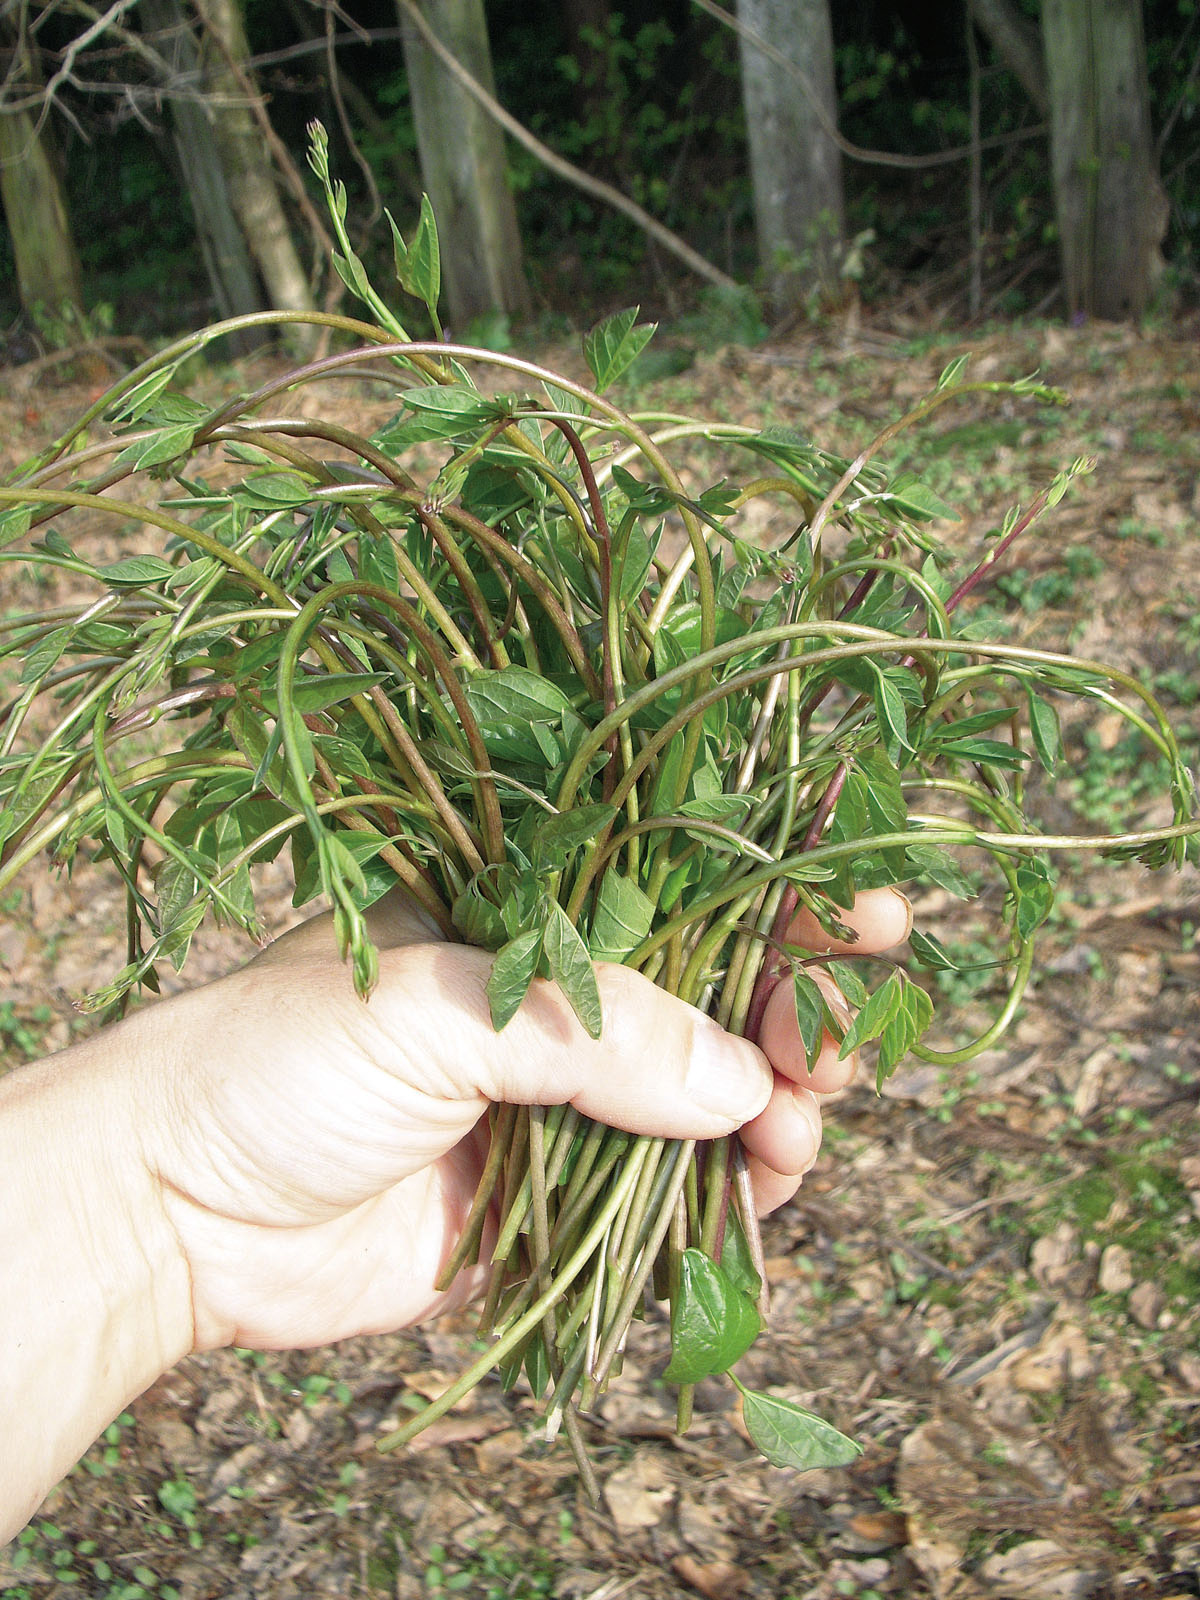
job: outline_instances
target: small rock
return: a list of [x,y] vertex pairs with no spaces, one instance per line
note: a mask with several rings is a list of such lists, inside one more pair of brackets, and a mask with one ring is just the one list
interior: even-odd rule
[[1106,1247],[1101,1255],[1098,1277],[1098,1286],[1102,1292],[1116,1294],[1125,1293],[1133,1287],[1135,1279],[1132,1269],[1130,1251],[1117,1243]]
[[736,1560],[738,1553],[737,1541],[726,1532],[714,1518],[713,1509],[702,1504],[691,1494],[684,1494],[680,1500],[677,1513],[680,1534],[687,1544],[710,1564],[731,1563]]
[[252,1441],[221,1461],[213,1472],[209,1485],[208,1500],[210,1504],[222,1495],[226,1489],[259,1464],[266,1457],[266,1448],[260,1443]]
[[290,1415],[284,1425],[284,1433],[291,1447],[296,1450],[303,1450],[311,1438],[314,1431],[314,1425],[308,1411],[301,1405]]
[[153,1422],[153,1434],[169,1463],[181,1471],[190,1472],[201,1468],[206,1459],[193,1430],[181,1417],[169,1414],[160,1414]]
[[1071,1323],[1059,1322],[1051,1325],[1034,1348],[1014,1362],[1011,1370],[1012,1380],[1015,1386],[1027,1393],[1053,1393],[1067,1381],[1076,1381],[1091,1376],[1094,1366],[1087,1340],[1081,1328]]
[[982,1564],[978,1575],[1004,1600],[1087,1600],[1105,1579],[1102,1572],[1077,1567],[1061,1546],[1050,1540],[1031,1540],[990,1558]]
[[489,1477],[511,1470],[513,1462],[521,1453],[525,1442],[521,1433],[517,1428],[505,1428],[475,1445],[474,1453],[478,1470]]
[[1150,1282],[1144,1282],[1137,1285],[1130,1294],[1129,1301],[1130,1312],[1141,1327],[1148,1330],[1156,1330],[1160,1325],[1160,1321],[1166,1305],[1166,1296],[1158,1286]]
[[604,1486],[604,1496],[619,1531],[625,1533],[656,1526],[662,1522],[674,1497],[675,1490],[667,1470],[657,1456],[645,1451],[638,1453],[630,1464],[611,1473]]
[[1091,1268],[1085,1260],[1077,1231],[1067,1222],[1060,1222],[1052,1234],[1044,1234],[1034,1242],[1029,1261],[1034,1277],[1044,1290],[1052,1290],[1056,1293],[1085,1294],[1091,1277]]

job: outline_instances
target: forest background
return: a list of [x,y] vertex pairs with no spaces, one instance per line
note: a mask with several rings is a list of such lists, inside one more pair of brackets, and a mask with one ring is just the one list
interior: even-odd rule
[[[1098,465],[989,587],[974,622],[989,638],[1113,659],[1155,689],[1200,765],[1200,139],[1200,7],[1195,0],[969,0],[886,6],[859,0],[742,0],[733,17],[769,45],[762,51],[696,0],[624,5],[582,0],[422,0],[421,14],[523,132],[500,135],[444,75],[422,102],[419,23],[394,1],[0,0],[0,347],[0,473],[15,473],[148,346],[219,315],[338,296],[303,154],[311,117],[328,125],[354,243],[381,286],[392,276],[384,203],[410,238],[423,190],[439,186],[449,330],[579,361],[571,331],[634,299],[665,324],[621,391],[642,409],[784,424],[848,460],[965,356],[984,383],[1040,372],[1073,402],[1044,412],[976,396],[903,444],[903,461],[964,516],[946,535],[966,553],[1076,457]],[[473,1322],[288,1354],[219,1351],[184,1364],[120,1415],[0,1561],[0,1600],[307,1600],[314,1594],[410,1600],[451,1594],[613,1600],[1183,1600],[1200,1570],[1200,1030],[1197,878],[1135,877],[1087,857],[1071,864],[1042,946],[1041,976],[1009,1043],[960,1073],[913,1065],[879,1098],[862,1082],[830,1114],[822,1164],[768,1228],[774,1324],[746,1379],[812,1405],[866,1445],[854,1470],[799,1475],[758,1460],[725,1391],[704,1394],[691,1435],[676,1440],[660,1383],[665,1328],[639,1324],[623,1377],[588,1424],[605,1492],[598,1512],[579,1493],[570,1459],[539,1442],[530,1396],[485,1388],[404,1455],[380,1455],[374,1442],[466,1364]],[[65,1045],[87,1026],[74,1002],[109,979],[125,957],[122,884],[40,870],[0,901],[0,1071]],[[1114,717],[1067,726],[1063,774],[1038,800],[1050,833],[1160,824],[1161,773]],[[969,1038],[1005,991],[975,905],[932,890],[916,914],[963,962],[934,991]],[[288,355],[270,347],[184,375],[209,405],[278,375]],[[337,382],[322,397],[329,419],[370,432],[395,410],[377,384]],[[246,955],[228,931],[198,937],[187,982],[205,981]],[[810,187],[773,236],[766,201],[773,163]],[[54,607],[66,583],[46,571],[5,591],[14,610]],[[264,908],[273,929],[296,916],[283,872]],[[754,90],[775,107],[746,114],[751,60],[778,69]],[[136,526],[99,547],[113,562],[142,548]]]
[[421,0],[287,0],[115,0],[106,8],[81,0],[0,7],[0,186],[8,227],[0,237],[0,317],[14,361],[93,339],[151,338],[243,310],[330,305],[341,292],[303,158],[306,122],[317,116],[332,130],[335,168],[347,183],[356,246],[384,204],[406,230],[428,190],[443,234],[445,310],[455,334],[497,340],[532,318],[548,333],[636,297],[657,316],[699,318],[702,339],[746,338],[831,311],[902,298],[961,322],[1034,313],[1135,319],[1194,301],[1199,263],[1200,10],[1194,0],[953,0],[885,6],[872,0],[740,0],[735,13],[706,0]]

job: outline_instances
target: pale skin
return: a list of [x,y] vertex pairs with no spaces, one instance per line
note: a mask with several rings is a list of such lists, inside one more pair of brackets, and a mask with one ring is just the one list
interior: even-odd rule
[[[479,1122],[489,1102],[572,1103],[587,1115],[634,1132],[705,1140],[740,1129],[764,1212],[790,1199],[818,1155],[821,1097],[845,1085],[855,1069],[828,1036],[811,1073],[803,1060],[787,983],[768,1001],[758,1048],[731,1035],[633,971],[602,966],[603,1038],[589,1040],[556,987],[540,981],[502,1034],[491,1029],[484,992],[490,956],[439,939],[405,901],[391,899],[372,910],[372,932],[381,950],[379,987],[366,1005],[356,997],[325,917],[302,925],[232,976],[140,1011],[65,1052],[0,1078],[0,1374],[0,1542],[14,1535],[99,1433],[129,1402],[189,1353],[223,1347],[298,1348],[415,1325],[475,1293],[478,1272],[462,1272],[446,1294],[433,1287],[470,1207],[484,1148]],[[879,952],[907,937],[910,911],[900,894],[883,889],[862,894],[848,918],[860,953]],[[802,913],[790,936],[810,949],[838,949]],[[845,1004],[822,973],[833,1006]]]

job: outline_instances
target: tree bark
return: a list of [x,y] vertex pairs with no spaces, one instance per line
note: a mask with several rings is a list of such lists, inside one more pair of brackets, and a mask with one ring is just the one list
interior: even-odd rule
[[193,29],[180,0],[142,0],[139,9],[144,29],[157,35],[153,44],[179,79],[188,78],[196,85],[195,95],[172,97],[169,106],[172,143],[194,218],[199,246],[219,316],[228,317],[262,310],[265,302],[250,254],[236,221],[230,193],[215,141],[212,116],[200,93],[200,53]]
[[[397,8],[404,31],[404,49],[423,179],[437,221],[441,246],[444,299],[450,323],[461,332],[473,318],[495,311],[522,317],[530,304],[514,203],[507,179],[503,134],[473,98],[457,83],[422,40],[402,0]],[[423,0],[421,11],[436,36],[483,87],[494,95],[494,79],[482,0]]]
[[254,88],[247,66],[249,54],[237,0],[195,0],[206,33],[201,48],[213,133],[238,223],[264,283],[271,306],[281,310],[311,310],[313,303],[310,285],[296,249],[285,210],[273,174],[271,156],[247,101],[247,87]]
[[[80,313],[83,309],[82,272],[71,230],[68,209],[48,123],[40,126],[32,110],[0,110],[0,198],[12,245],[19,297],[32,317],[39,306],[56,315],[65,305]],[[7,22],[0,27],[0,42],[9,78],[37,83],[34,66],[14,29]],[[14,50],[21,58],[12,60]]]
[[829,0],[738,0],[737,15],[744,28],[793,61],[803,74],[803,84],[757,48],[747,33],[739,33],[742,81],[760,263],[775,311],[786,312],[816,290],[827,293],[836,284],[844,220],[841,155],[828,130],[836,125],[836,96]]
[[1150,124],[1149,89],[1139,0],[1043,0],[1043,32],[1051,107],[1051,153],[1064,281],[1069,314],[1123,320],[1142,316],[1162,269],[1161,248],[1170,210],[1159,177]]
[[80,265],[71,234],[66,203],[51,154],[46,147],[45,130],[39,132],[33,116],[27,110],[0,114],[0,195],[12,245],[19,296],[24,307],[35,319],[39,307],[57,315],[65,305],[80,313],[83,308]]

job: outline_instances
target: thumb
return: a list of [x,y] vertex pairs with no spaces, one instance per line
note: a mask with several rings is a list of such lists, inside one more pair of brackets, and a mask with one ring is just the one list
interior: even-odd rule
[[528,1104],[570,1103],[589,1117],[632,1132],[668,1137],[709,1139],[727,1134],[764,1110],[774,1081],[767,1059],[753,1044],[724,1032],[714,1021],[629,968],[605,964],[597,965],[603,1020],[602,1036],[594,1041],[582,1027],[561,990],[551,982],[536,979],[514,1018],[498,1033],[492,1026],[485,988],[493,959],[485,952],[460,945],[430,944],[381,954],[381,980],[368,1009],[403,1046],[410,1059],[419,1052],[447,1100]]

